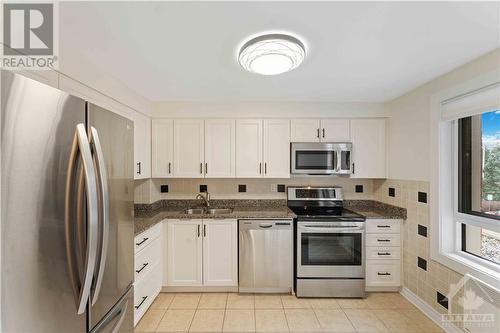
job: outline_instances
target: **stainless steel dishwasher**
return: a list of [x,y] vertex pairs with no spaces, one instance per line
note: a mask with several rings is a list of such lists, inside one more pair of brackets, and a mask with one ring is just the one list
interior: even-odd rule
[[292,291],[293,271],[293,235],[292,220],[263,219],[259,220],[239,220],[239,292],[276,293],[287,293]]

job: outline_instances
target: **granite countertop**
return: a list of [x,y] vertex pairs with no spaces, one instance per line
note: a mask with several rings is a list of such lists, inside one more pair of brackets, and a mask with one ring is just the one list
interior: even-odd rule
[[[215,208],[232,207],[234,212],[227,214],[198,214],[194,215],[185,213],[187,208],[200,208],[200,202],[193,200],[162,200],[150,205],[136,205],[135,210],[135,235],[139,234],[165,219],[221,219],[226,218],[230,219],[261,218],[282,218],[291,219],[297,217],[286,205],[286,200],[213,200],[211,207]],[[344,200],[344,207],[369,219],[406,219],[406,209],[371,200]]]

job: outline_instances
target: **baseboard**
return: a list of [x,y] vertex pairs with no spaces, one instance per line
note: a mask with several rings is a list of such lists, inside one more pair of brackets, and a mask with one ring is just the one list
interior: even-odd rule
[[226,286],[228,287],[220,286],[163,286],[161,291],[164,292],[238,292],[238,286]]
[[450,333],[465,333],[462,330],[454,325],[450,326],[444,326],[441,321],[441,314],[433,308],[430,305],[415,294],[409,289],[404,286],[400,292],[400,294],[419,309],[437,325],[442,328],[445,332]]

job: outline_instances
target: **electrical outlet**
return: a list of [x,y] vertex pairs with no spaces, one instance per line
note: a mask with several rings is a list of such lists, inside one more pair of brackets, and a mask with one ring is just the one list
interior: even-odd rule
[[277,184],[271,184],[271,192],[277,192]]

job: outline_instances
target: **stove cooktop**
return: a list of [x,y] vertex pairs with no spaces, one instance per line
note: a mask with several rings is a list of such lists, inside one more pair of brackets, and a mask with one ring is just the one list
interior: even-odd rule
[[361,215],[344,208],[340,207],[315,207],[304,206],[300,207],[289,207],[298,217],[299,220],[304,218],[322,221],[327,220],[351,220],[364,221],[365,217]]

